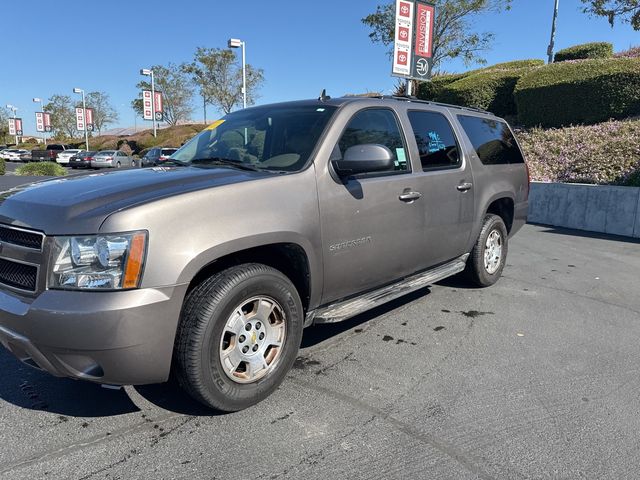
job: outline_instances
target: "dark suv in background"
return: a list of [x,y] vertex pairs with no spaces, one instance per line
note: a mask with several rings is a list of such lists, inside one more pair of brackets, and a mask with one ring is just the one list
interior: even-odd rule
[[178,150],[177,148],[163,147],[155,147],[150,150],[142,159],[141,164],[142,167],[155,166],[162,164],[165,161],[174,153]]

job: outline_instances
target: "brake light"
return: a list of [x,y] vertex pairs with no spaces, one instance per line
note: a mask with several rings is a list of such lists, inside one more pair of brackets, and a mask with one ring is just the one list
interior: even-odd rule
[[94,160],[93,159],[93,157],[87,157],[83,160],[88,161]]
[[108,161],[112,161],[113,159],[113,157],[107,157],[106,160]]

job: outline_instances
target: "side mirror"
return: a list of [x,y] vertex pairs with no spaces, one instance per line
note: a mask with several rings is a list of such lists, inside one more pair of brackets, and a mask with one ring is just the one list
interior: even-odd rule
[[390,149],[385,146],[377,144],[363,144],[349,147],[344,154],[343,158],[332,162],[335,170],[341,176],[345,176],[378,171],[392,170],[394,166],[394,158]]

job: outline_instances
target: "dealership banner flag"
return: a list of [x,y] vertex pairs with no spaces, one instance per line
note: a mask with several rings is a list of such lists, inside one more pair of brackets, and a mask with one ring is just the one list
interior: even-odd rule
[[24,135],[23,134],[22,119],[20,118],[16,118],[15,121],[15,135],[20,136]]
[[44,116],[44,112],[37,112],[35,113],[36,121],[36,131],[39,132],[45,132]]
[[394,52],[392,74],[401,77],[422,80],[427,80],[431,78],[433,55],[433,34],[435,15],[435,7],[433,3],[420,0],[396,0],[396,14]]
[[14,118],[10,118],[8,121],[9,125],[9,135],[14,136],[16,135],[16,122]]
[[85,124],[83,108],[79,107],[75,109],[76,121],[76,129],[79,131],[84,131],[85,129]]
[[46,112],[43,113],[44,131],[46,132],[50,132],[52,131],[51,120],[50,114]]
[[160,122],[163,118],[163,102],[162,93],[155,90],[154,95],[154,103],[155,119]]
[[152,92],[148,90],[145,90],[142,92],[143,96],[143,120],[153,120],[152,97]]
[[85,117],[87,129],[90,132],[94,130],[94,122],[93,117],[94,119],[94,113],[93,109],[89,108],[88,107],[85,111]]

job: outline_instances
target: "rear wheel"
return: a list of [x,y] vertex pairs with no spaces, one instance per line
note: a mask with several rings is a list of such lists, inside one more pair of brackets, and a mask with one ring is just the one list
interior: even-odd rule
[[466,271],[467,277],[474,283],[481,287],[491,286],[497,282],[501,275],[505,265],[508,249],[508,233],[504,221],[497,215],[491,214],[487,214],[484,219],[483,226],[473,249],[467,262]]
[[115,168],[121,168],[121,163],[119,160],[116,164]]
[[207,279],[188,294],[184,304],[175,344],[174,371],[180,384],[191,396],[208,406],[223,411],[238,411],[259,402],[272,393],[283,380],[295,360],[302,337],[303,311],[299,295],[290,280],[279,271],[261,264],[243,264],[223,271]]

